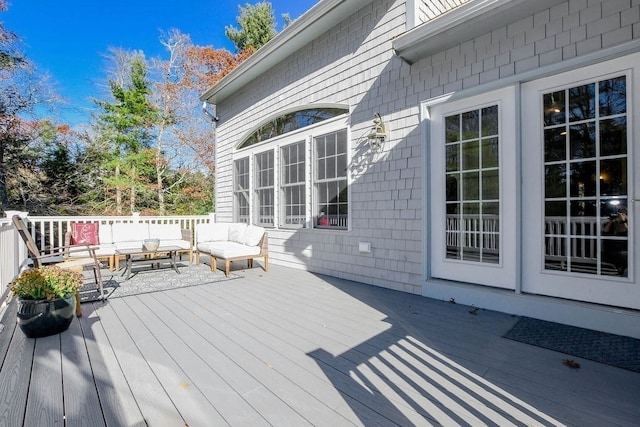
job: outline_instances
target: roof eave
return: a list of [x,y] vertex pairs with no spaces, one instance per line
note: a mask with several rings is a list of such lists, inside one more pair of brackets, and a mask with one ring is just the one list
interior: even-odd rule
[[564,2],[565,0],[473,0],[432,20],[422,24],[410,30],[394,39],[393,46],[396,54],[410,63],[414,62],[460,43],[474,38],[509,23],[514,22]]
[[240,89],[254,79],[260,76],[292,54],[306,45],[335,25],[347,16],[356,11],[371,0],[322,0],[298,18],[266,44],[213,86],[200,96],[200,100],[212,103],[219,103]]

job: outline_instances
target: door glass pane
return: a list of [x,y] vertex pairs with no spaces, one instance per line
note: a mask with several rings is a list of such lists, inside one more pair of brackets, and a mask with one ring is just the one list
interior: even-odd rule
[[568,89],[569,95],[569,121],[580,121],[593,118],[595,114],[595,84],[588,84],[581,86],[575,87]]
[[626,118],[625,116],[607,120],[602,120],[600,124],[600,151],[601,156],[606,156],[622,154],[626,154],[627,142],[627,136],[626,132],[627,128]]
[[564,160],[566,157],[566,126],[559,127],[544,130],[545,162]]
[[450,259],[495,264],[500,262],[500,235],[499,198],[500,190],[499,157],[499,113],[497,104],[479,109],[445,117],[446,135],[445,149],[446,215],[446,257]]
[[595,276],[627,276],[627,265],[629,256],[628,222],[626,206],[628,186],[627,149],[626,76],[613,78],[543,94],[545,179],[545,269],[558,270]]

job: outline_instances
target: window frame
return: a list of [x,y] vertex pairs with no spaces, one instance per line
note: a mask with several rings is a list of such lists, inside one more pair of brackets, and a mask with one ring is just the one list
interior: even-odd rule
[[[348,168],[349,162],[349,134],[347,129],[340,129],[314,136],[312,142],[312,162],[314,169],[311,185],[313,193],[313,229],[319,229],[348,230],[350,221],[349,211],[350,187]],[[344,143],[344,151],[328,153],[325,146],[325,157],[319,158],[318,139],[336,135],[336,144]],[[329,199],[332,195],[330,187],[334,183],[338,185],[337,191],[332,191],[338,199],[337,202],[332,203]],[[326,203],[320,194],[319,186],[327,184]],[[335,176],[326,176],[327,169],[331,172],[329,165],[335,160],[333,165]],[[327,223],[322,223],[325,214],[328,218]],[[340,175],[339,171],[343,165],[344,175]],[[346,202],[340,198],[345,191]],[[337,140],[342,132],[344,141]],[[320,168],[320,161],[324,161],[324,168]],[[341,164],[340,157],[344,157],[344,165]],[[341,208],[346,208],[346,213],[341,213]],[[321,169],[326,173],[320,178]],[[344,182],[343,186],[339,185]]]
[[253,224],[264,227],[273,227],[275,224],[276,210],[275,199],[275,155],[274,150],[264,150],[253,155],[254,166],[252,174],[253,190]]
[[[249,224],[257,224],[255,201],[253,196],[255,191],[255,156],[259,153],[271,150],[274,154],[274,188],[278,189],[274,193],[274,224],[267,227],[286,230],[305,228],[314,231],[315,194],[314,190],[312,150],[314,136],[329,134],[333,132],[346,131],[347,156],[346,161],[348,166],[351,159],[351,148],[349,120],[349,113],[339,116],[277,137],[252,146],[240,149],[236,147],[232,155],[232,168],[234,187],[234,196],[232,200],[234,220],[238,219],[238,200],[235,194],[236,172],[235,161],[244,158],[249,158],[250,182],[250,205],[249,209],[250,215]],[[281,161],[281,148],[301,141],[305,141],[304,151],[305,167],[305,180],[304,223],[300,225],[291,225],[283,224],[282,193],[282,173],[280,165]],[[351,177],[347,169],[347,188],[348,200],[350,200],[350,194]],[[322,229],[348,230],[350,226],[350,217],[347,221],[348,227],[326,227]],[[350,201],[346,211],[351,211]]]
[[[299,141],[279,146],[280,164],[279,170],[280,172],[279,186],[280,198],[279,209],[280,213],[279,220],[279,227],[293,229],[302,228],[306,225],[307,219],[307,200],[308,188],[307,172],[308,168],[307,155],[307,141],[304,139]],[[297,207],[302,209],[302,213],[297,216],[302,218],[296,223],[287,223],[287,209],[293,210]],[[286,192],[296,188],[301,188],[299,200],[297,204],[287,202],[288,198]],[[286,182],[286,168],[292,168],[296,166],[296,172],[297,180]],[[295,147],[297,154],[296,161],[292,162],[285,158],[285,150],[291,149]],[[298,170],[302,166],[302,171]]]
[[[251,173],[250,156],[243,156],[232,161],[233,166],[233,217],[235,222],[241,222],[249,224],[251,223],[251,203],[250,199],[251,189]],[[246,162],[246,172],[241,175],[238,174],[238,166],[241,162]],[[247,188],[240,188],[239,185],[240,177],[246,177],[247,181]],[[246,205],[240,203],[242,195],[246,201]],[[246,209],[246,215],[241,215],[241,209]]]

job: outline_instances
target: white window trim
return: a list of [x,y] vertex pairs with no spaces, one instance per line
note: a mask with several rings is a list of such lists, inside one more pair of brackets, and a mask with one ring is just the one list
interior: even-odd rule
[[[313,227],[313,208],[314,204],[313,195],[313,182],[314,170],[312,150],[313,137],[345,129],[347,133],[347,166],[350,165],[352,155],[351,130],[349,124],[350,114],[345,114],[271,139],[267,141],[241,149],[235,149],[231,156],[232,165],[238,159],[249,157],[250,186],[249,190],[250,198],[249,204],[250,224],[255,224],[254,211],[254,185],[255,165],[255,154],[270,150],[274,150],[275,181],[274,186],[275,190],[274,199],[276,205],[273,229],[279,229],[291,231],[299,228],[281,227],[280,213],[280,169],[279,165],[280,157],[280,148],[295,142],[305,140],[306,166],[306,188],[305,214],[306,218],[304,228],[317,232],[338,232],[343,233],[351,229],[352,214],[351,189],[352,181],[351,174],[347,173],[348,199],[348,225],[346,229],[341,228],[337,230],[328,229],[317,229]],[[232,200],[232,209],[235,216],[235,195]],[[235,172],[232,167],[233,181],[235,186]]]

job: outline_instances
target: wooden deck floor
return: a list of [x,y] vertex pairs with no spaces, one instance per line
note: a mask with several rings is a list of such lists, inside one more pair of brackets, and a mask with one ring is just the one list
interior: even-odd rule
[[[0,335],[0,426],[227,426],[301,426],[520,425],[631,426],[640,423],[640,374],[580,359],[581,370],[570,369],[561,363],[565,355],[500,338],[518,320],[513,316],[482,310],[470,315],[469,307],[437,301],[273,265],[268,274],[258,268],[239,272],[244,278],[219,283],[115,299],[105,303],[83,304],[84,317],[74,321],[69,330],[52,338],[28,339],[8,320]],[[15,319],[11,304],[5,318]]]

